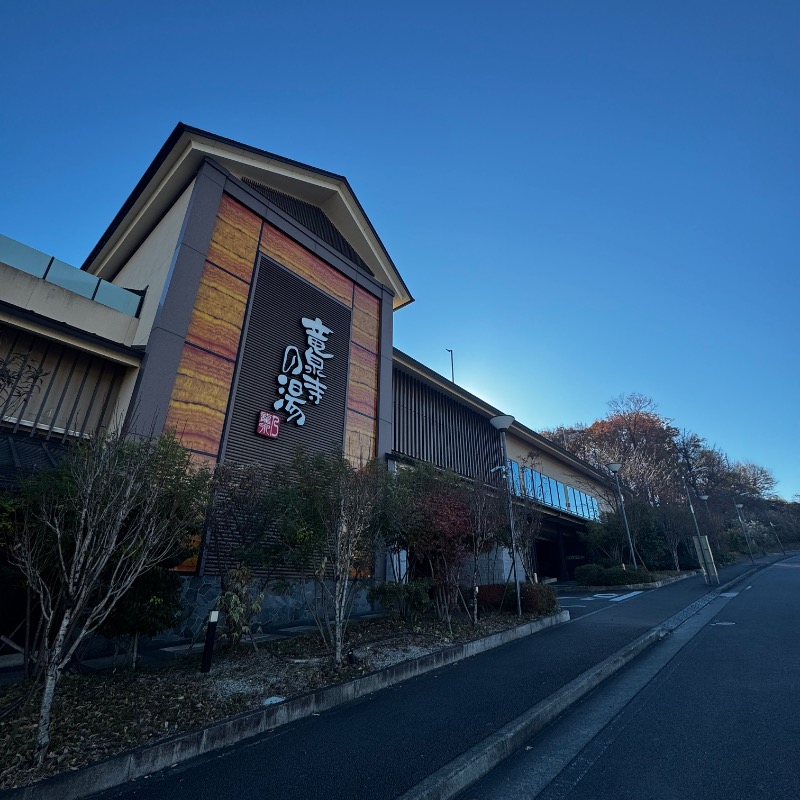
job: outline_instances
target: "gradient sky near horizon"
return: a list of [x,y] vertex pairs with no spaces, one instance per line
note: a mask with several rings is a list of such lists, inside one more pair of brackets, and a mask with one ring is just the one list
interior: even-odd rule
[[395,346],[448,377],[453,348],[456,382],[535,429],[591,422],[607,412],[608,399],[637,391],[655,399],[661,413],[742,461],[752,461],[772,469],[785,500],[800,492],[800,436],[797,428],[800,272],[800,7],[796,0],[530,0],[526,2],[231,2],[32,2],[5,7],[0,26],[0,233],[80,266],[178,120],[347,177],[417,301],[395,314]]

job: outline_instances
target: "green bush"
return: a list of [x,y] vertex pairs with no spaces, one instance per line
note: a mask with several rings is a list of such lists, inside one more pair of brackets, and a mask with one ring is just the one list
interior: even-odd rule
[[527,613],[540,614],[550,614],[556,612],[558,605],[556,592],[552,585],[546,584],[534,584],[526,583],[520,587],[522,610]]
[[584,564],[575,568],[574,575],[576,582],[580,585],[586,586],[603,585],[603,576],[606,571],[604,567],[598,564]]
[[498,584],[487,584],[479,586],[478,600],[480,608],[485,611],[510,610],[516,608],[516,599],[514,586],[511,584],[497,583]]
[[618,565],[606,569],[597,564],[586,564],[575,569],[575,577],[577,584],[585,586],[618,586],[653,582],[657,579],[652,574],[642,569],[624,568]]
[[621,566],[616,566],[605,571],[602,585],[617,586],[644,583],[649,583],[654,581],[652,574],[644,570],[631,568],[625,569]]
[[432,603],[430,593],[432,582],[428,579],[412,579],[406,583],[396,582],[384,582],[374,585],[368,593],[368,600],[372,602],[376,601],[387,611],[394,616],[415,621],[424,615],[431,607]]
[[[550,585],[525,583],[520,586],[521,608],[525,613],[540,614],[546,614],[553,613],[557,607],[557,599],[555,589]],[[487,584],[479,587],[479,606],[485,611],[495,611],[499,610],[516,611],[516,592],[513,584]]]

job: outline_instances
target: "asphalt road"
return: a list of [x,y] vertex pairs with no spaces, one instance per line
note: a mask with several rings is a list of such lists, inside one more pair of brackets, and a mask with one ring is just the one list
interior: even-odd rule
[[505,800],[527,798],[546,800],[667,800],[737,800],[741,798],[800,798],[800,557],[771,566],[722,596],[664,640],[651,648],[461,796],[466,800]]

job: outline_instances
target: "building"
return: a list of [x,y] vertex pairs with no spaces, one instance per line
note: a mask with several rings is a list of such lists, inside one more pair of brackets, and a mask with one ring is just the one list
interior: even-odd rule
[[[274,466],[301,446],[310,453],[340,448],[355,463],[375,456],[390,462],[417,458],[471,477],[488,474],[501,460],[498,435],[488,421],[499,412],[392,347],[392,314],[414,299],[346,179],[182,124],[175,129],[80,269],[0,236],[0,359],[15,360],[15,378],[0,397],[0,479],[10,482],[19,471],[53,463],[63,442],[121,423],[142,434],[174,429],[196,459],[213,464],[225,460]],[[524,426],[515,423],[508,436],[514,491],[534,493],[547,511],[540,556],[544,574],[566,577],[572,556],[581,556],[577,535],[598,512],[604,479],[586,464]],[[203,562],[184,566],[188,571],[203,572]],[[24,393],[25,381],[36,381],[36,391]]]

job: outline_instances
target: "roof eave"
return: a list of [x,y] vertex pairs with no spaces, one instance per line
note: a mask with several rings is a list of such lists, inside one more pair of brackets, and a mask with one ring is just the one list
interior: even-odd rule
[[[490,419],[503,413],[478,397],[432,370],[402,351],[394,348],[393,359],[424,382],[459,402],[465,403],[478,413]],[[563,461],[567,461],[575,467],[595,479],[605,483],[607,479],[590,464],[532,429],[515,420],[510,429],[511,433],[531,445],[550,454]]]
[[[169,206],[190,181],[205,157],[219,158],[241,166],[243,170],[279,173],[284,181],[294,181],[298,187],[316,185],[319,191],[338,196],[352,218],[361,242],[351,242],[361,256],[379,265],[379,271],[394,294],[394,310],[414,301],[411,294],[346,178],[203,130],[179,123],[168,138],[83,264],[82,269],[98,274],[106,271],[108,264],[114,262],[116,253],[128,231],[135,227],[159,193],[166,192],[160,205]],[[123,248],[116,260],[123,259],[127,249]]]

